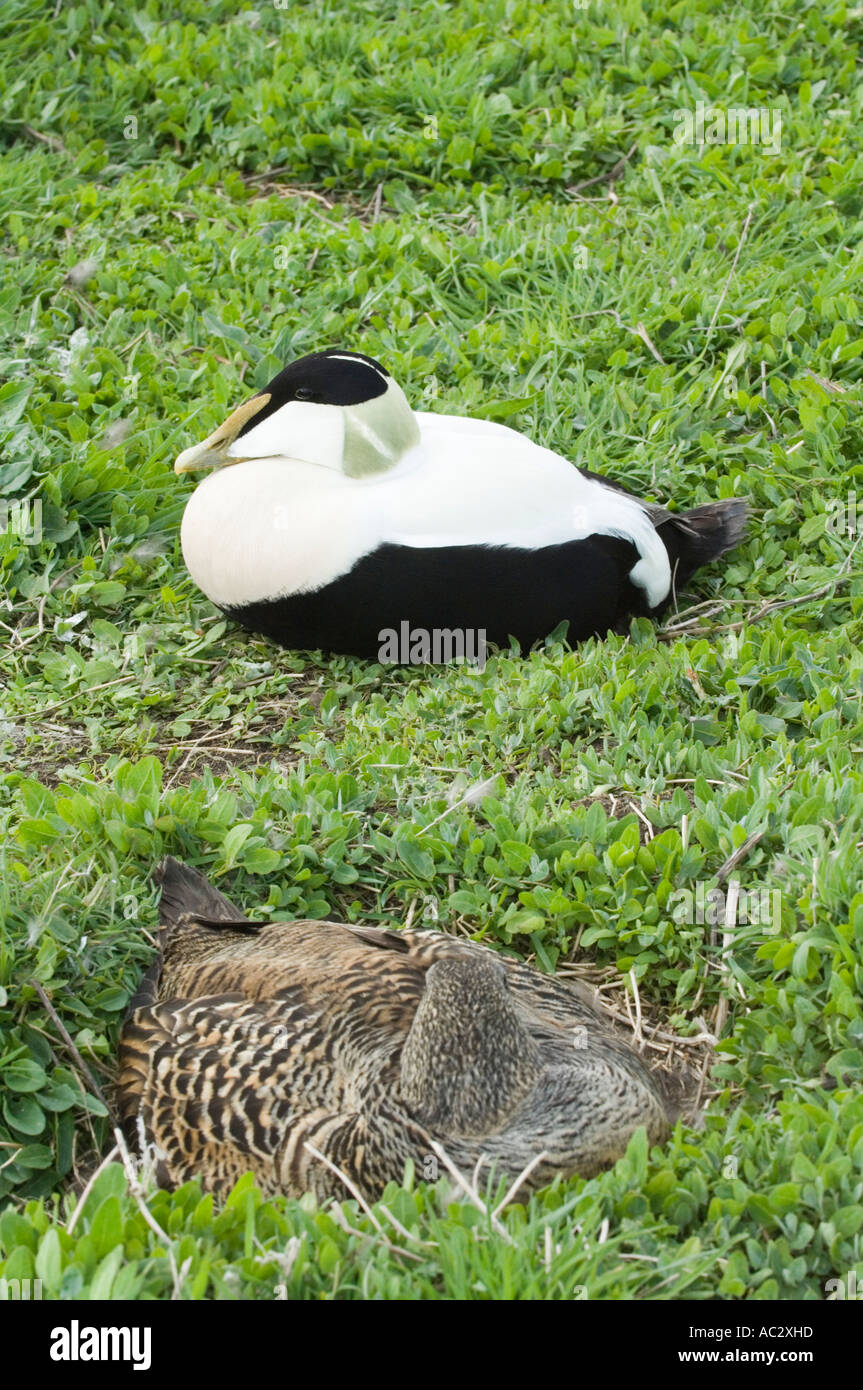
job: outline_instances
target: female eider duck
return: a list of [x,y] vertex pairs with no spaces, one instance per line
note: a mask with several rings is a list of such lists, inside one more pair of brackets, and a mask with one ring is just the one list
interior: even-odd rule
[[637,1127],[645,1126],[651,1143],[663,1140],[671,1118],[662,1086],[593,1002],[586,988],[549,977],[479,945],[436,932],[342,925],[324,921],[252,923],[195,870],[168,858],[157,873],[162,882],[160,952],[130,1006],[121,1040],[118,1097],[124,1129],[151,1157],[158,1183],[171,1187],[197,1177],[206,1190],[223,1194],[248,1170],[265,1193],[346,1197],[345,1178],[369,1200],[379,1196],[389,1181],[401,1181],[409,1158],[421,1173],[440,1145],[460,1171],[471,1172],[479,1162],[500,1177],[518,1175],[534,1162],[528,1186],[539,1187],[559,1174],[591,1176],[619,1158]]
[[745,504],[738,500],[714,502],[676,516],[636,498],[504,425],[479,419],[413,411],[401,389],[380,363],[359,353],[331,349],[295,360],[200,444],[179,454],[176,473],[215,468],[188,500],[182,524],[182,552],[193,580],[213,602],[244,626],[292,649],[317,649],[378,660],[383,632],[482,632],[487,643],[505,647],[513,637],[525,651],[567,619],[569,643],[603,634],[633,615],[656,615],[697,569],[737,544],[744,532]]

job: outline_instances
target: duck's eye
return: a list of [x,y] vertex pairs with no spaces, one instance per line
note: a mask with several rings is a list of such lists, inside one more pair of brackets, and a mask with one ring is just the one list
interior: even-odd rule
[[309,388],[300,387],[295,390],[295,399],[303,401],[314,401],[316,393]]

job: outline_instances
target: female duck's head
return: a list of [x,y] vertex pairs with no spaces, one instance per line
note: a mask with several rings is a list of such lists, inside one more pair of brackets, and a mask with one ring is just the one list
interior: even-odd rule
[[229,465],[252,459],[283,457],[331,468],[357,479],[381,474],[395,467],[407,452],[419,444],[419,429],[413,413],[400,387],[377,361],[364,355],[335,348],[301,358],[285,368],[259,393],[239,407],[205,441],[181,453],[174,464],[177,474]]

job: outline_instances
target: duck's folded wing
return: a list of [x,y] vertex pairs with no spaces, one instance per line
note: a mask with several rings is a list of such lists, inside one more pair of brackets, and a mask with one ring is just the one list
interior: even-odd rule
[[645,506],[636,498],[583,473],[566,459],[504,426],[452,417],[419,416],[424,464],[391,479],[375,498],[382,542],[417,548],[469,546],[539,549],[585,539],[597,535],[623,539],[634,545],[639,557],[630,574],[633,583],[645,590],[649,606],[654,607],[669,593],[671,574],[668,553]]
[[354,938],[378,949],[394,951],[401,954],[407,954],[410,950],[409,942],[404,933],[393,929],[341,924],[328,923],[325,925],[337,926],[341,929],[349,931]]

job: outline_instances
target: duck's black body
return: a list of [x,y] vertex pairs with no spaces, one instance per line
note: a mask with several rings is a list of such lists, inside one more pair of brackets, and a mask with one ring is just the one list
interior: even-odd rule
[[345,575],[318,590],[224,610],[226,614],[252,632],[260,633],[286,648],[342,653],[373,661],[379,660],[384,634],[408,624],[412,631],[482,633],[484,642],[505,649],[513,637],[524,652],[565,621],[569,624],[565,639],[572,644],[614,629],[635,612],[647,612],[643,598],[626,577],[637,559],[633,546],[614,538],[596,537],[534,551],[470,546],[420,549],[386,544],[360,561]]

